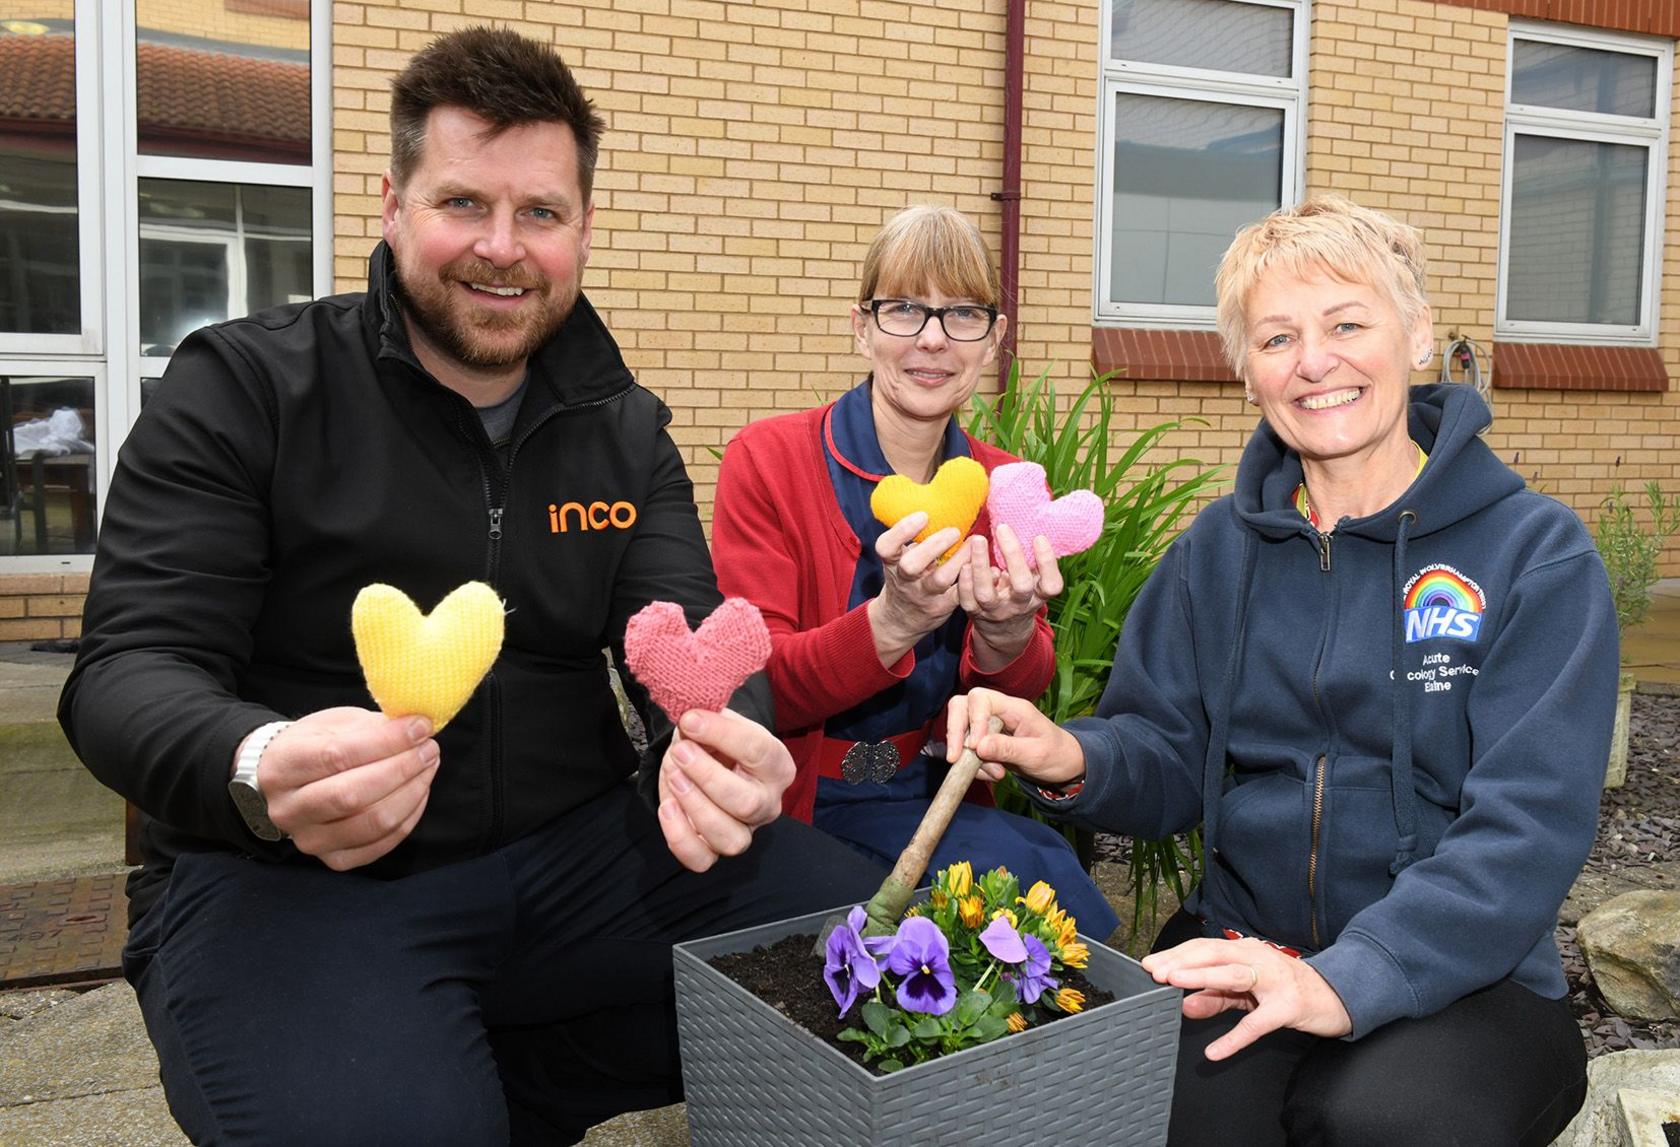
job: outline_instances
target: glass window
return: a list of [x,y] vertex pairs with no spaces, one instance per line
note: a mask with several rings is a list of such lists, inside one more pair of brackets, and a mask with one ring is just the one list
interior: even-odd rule
[[0,375],[0,513],[0,556],[92,553],[96,521],[94,379],[82,377]]
[[1661,206],[1656,183],[1666,163],[1667,103],[1655,94],[1667,90],[1672,64],[1672,43],[1539,25],[1513,24],[1506,124],[1505,209],[1502,220],[1501,287],[1496,334],[1547,341],[1652,342],[1661,245]]
[[1142,325],[1211,329],[1214,322],[1214,272],[1235,231],[1296,197],[1301,157],[1300,135],[1305,98],[1305,19],[1297,0],[1112,0],[1104,63],[1102,187],[1098,197],[1097,319]]
[[168,356],[186,335],[201,326],[268,307],[312,298],[311,192],[307,189],[171,180],[139,180],[139,301],[140,353],[144,356]]
[[222,0],[136,0],[136,113],[138,147],[141,154],[307,165],[312,157],[308,5],[277,6],[261,15],[239,12]]
[[0,3],[0,332],[77,335],[81,330],[76,101],[75,30],[72,18],[21,18],[13,4]]

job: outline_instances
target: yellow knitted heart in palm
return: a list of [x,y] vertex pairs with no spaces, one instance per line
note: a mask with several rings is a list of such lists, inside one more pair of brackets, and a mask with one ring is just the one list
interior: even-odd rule
[[915,536],[918,542],[945,527],[956,527],[960,535],[958,542],[946,551],[943,557],[948,558],[957,552],[985,502],[988,489],[988,476],[983,466],[972,458],[958,457],[942,463],[929,484],[918,484],[900,475],[890,475],[878,483],[871,497],[871,510],[877,519],[890,528],[911,513],[920,510],[930,515],[927,526]]
[[448,594],[429,615],[422,615],[413,601],[400,590],[385,584],[371,584],[360,591],[353,604],[351,622],[359,661],[370,693],[383,713],[391,717],[419,714],[429,718],[437,732],[462,708],[497,657],[504,635],[504,608],[493,588],[482,582],[468,582]]

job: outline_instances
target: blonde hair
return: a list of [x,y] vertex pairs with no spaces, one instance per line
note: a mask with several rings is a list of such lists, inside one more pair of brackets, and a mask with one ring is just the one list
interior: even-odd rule
[[1265,275],[1276,269],[1301,277],[1321,271],[1344,281],[1365,284],[1386,295],[1399,313],[1409,334],[1428,311],[1425,258],[1419,231],[1407,224],[1334,194],[1319,194],[1294,207],[1282,208],[1240,231],[1222,258],[1216,277],[1217,325],[1225,356],[1238,377],[1245,377],[1247,338],[1245,307],[1248,294]]
[[858,300],[861,304],[877,297],[899,297],[930,288],[951,297],[997,307],[1002,290],[988,247],[978,229],[965,215],[950,206],[915,205],[904,208],[888,219],[869,246],[863,264]]

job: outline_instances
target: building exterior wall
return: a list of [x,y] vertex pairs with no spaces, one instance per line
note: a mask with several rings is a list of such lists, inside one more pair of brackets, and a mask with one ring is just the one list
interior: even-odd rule
[[[594,248],[584,286],[619,339],[632,370],[669,405],[707,519],[720,449],[745,422],[838,395],[862,374],[847,318],[864,249],[884,218],[908,202],[947,202],[972,215],[996,252],[1001,228],[1006,0],[961,0],[909,9],[883,0],[580,0],[405,0],[400,4],[343,1],[333,5],[335,281],[339,290],[358,290],[380,230],[379,186],[388,153],[388,83],[413,52],[444,31],[472,23],[500,23],[557,44],[609,121],[597,176]],[[1452,331],[1493,349],[1508,21],[1555,0],[1313,0],[1305,163],[1307,191],[1334,190],[1407,219],[1426,233],[1438,348]],[[1097,147],[1100,0],[1031,0],[1026,15],[1018,355],[1028,373],[1047,370],[1065,392],[1079,388],[1092,373],[1093,209]],[[1653,478],[1680,492],[1680,386],[1658,392],[1496,389],[1490,445],[1528,479],[1588,517],[1614,482],[1632,489]],[[1170,419],[1203,419],[1167,438],[1163,451],[1234,465],[1255,420],[1233,381],[1161,381],[1131,372],[1110,383],[1120,410],[1139,428]],[[1680,147],[1670,138],[1659,353],[1670,380],[1680,380]],[[1559,0],[1604,24],[1677,34],[1665,5]],[[11,601],[52,595],[0,597],[0,639],[21,635]],[[1680,576],[1680,546],[1673,546],[1663,572]]]

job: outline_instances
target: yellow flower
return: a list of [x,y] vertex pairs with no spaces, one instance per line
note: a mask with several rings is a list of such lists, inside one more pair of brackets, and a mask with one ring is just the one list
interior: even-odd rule
[[1039,880],[1029,890],[1026,896],[1022,900],[1029,911],[1039,915],[1045,915],[1055,908],[1055,891],[1048,883]]
[[1026,1029],[1028,1025],[1026,1020],[1021,1013],[1018,1011],[1010,1014],[1007,1018],[1006,1023],[1009,1031],[1013,1033],[1017,1033]]
[[1045,923],[1052,935],[1059,934],[1064,923],[1068,918],[1067,913],[1059,907],[1053,907],[1045,916]]
[[1082,969],[1087,966],[1089,958],[1089,950],[1086,944],[1075,942],[1073,943],[1065,943],[1060,946],[1060,958],[1064,965],[1074,968]]
[[922,907],[919,905],[913,905],[906,908],[903,916],[906,918],[922,915]]
[[1056,1003],[1062,1010],[1070,1014],[1079,1012],[1083,1009],[1085,1002],[1084,995],[1076,989],[1064,987],[1058,990],[1055,996]]
[[972,887],[973,878],[972,867],[969,861],[961,861],[949,866],[946,872],[947,883],[951,895],[960,899],[969,895]]
[[932,890],[930,900],[935,910],[942,910],[949,902],[950,897],[943,889],[936,887]]
[[992,919],[1005,918],[1012,928],[1019,928],[1018,920],[1015,913],[1009,909],[1000,907],[993,912]]
[[983,903],[980,897],[976,895],[964,897],[958,901],[958,908],[959,916],[963,924],[971,928],[978,928],[984,919]]
[[1077,929],[1076,922],[1070,917],[1062,923],[1058,936],[1058,947],[1065,949],[1077,943]]

